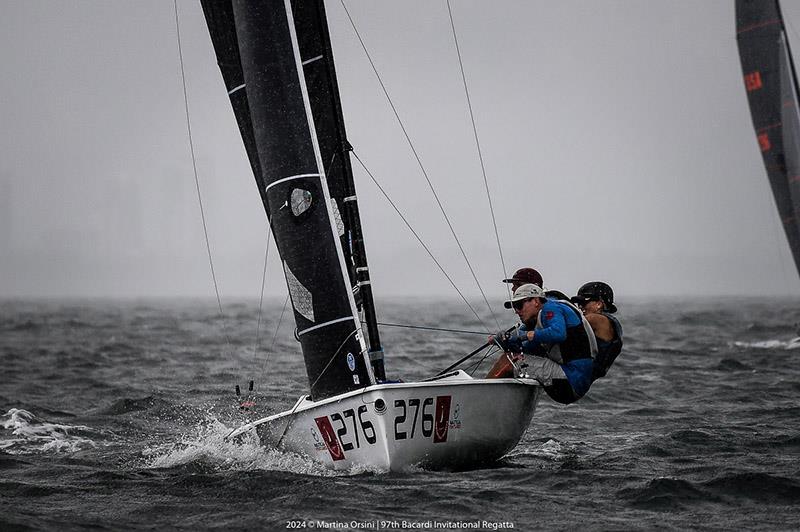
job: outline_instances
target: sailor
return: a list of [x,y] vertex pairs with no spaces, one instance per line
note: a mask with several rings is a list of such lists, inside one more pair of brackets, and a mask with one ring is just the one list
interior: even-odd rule
[[538,286],[541,288],[543,285],[543,278],[539,272],[532,268],[521,268],[516,271],[511,278],[505,279],[501,282],[507,283],[511,283],[511,288],[512,292],[516,291],[522,284],[533,284]]
[[[503,279],[503,283],[511,283],[511,293],[524,284],[534,284],[540,287],[543,287],[543,277],[538,271],[532,268],[522,268],[517,270],[511,278]],[[549,298],[564,300],[569,300],[569,297],[562,292],[557,290],[547,290],[545,295]]]
[[547,298],[544,289],[534,284],[524,284],[515,290],[511,299],[505,303],[506,308],[513,308],[522,322],[521,326],[511,333],[502,332],[489,338],[499,343],[505,352],[492,369],[487,377],[499,377],[510,376],[508,370],[502,371],[501,364],[508,364],[508,359],[521,362],[519,355],[515,357],[512,353],[522,353],[530,356],[525,359],[528,374],[543,384],[548,395],[558,402],[569,404],[581,398],[588,390],[592,381],[593,353],[596,349],[594,335],[578,309],[568,302]]
[[605,376],[608,370],[621,351],[623,343],[623,336],[622,327],[619,321],[613,314],[617,311],[612,288],[604,282],[596,281],[587,283],[580,287],[576,295],[570,300],[581,308],[596,337],[598,352],[594,362],[592,381]]

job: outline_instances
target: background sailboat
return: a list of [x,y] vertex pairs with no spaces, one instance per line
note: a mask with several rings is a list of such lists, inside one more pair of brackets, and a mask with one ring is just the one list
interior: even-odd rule
[[777,208],[798,273],[800,273],[800,114],[797,76],[780,7],[778,0],[736,0],[736,17],[737,39],[744,81],[756,136]]

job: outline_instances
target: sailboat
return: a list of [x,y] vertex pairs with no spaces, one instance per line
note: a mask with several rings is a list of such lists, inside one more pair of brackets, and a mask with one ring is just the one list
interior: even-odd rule
[[348,469],[358,466],[394,471],[416,466],[435,469],[468,467],[495,461],[515,447],[529,425],[542,390],[534,380],[524,378],[476,379],[459,369],[422,382],[393,382],[387,381],[351,165],[323,0],[290,0],[263,2],[202,0],[202,6],[218,62],[284,270],[309,384],[309,393],[299,398],[290,410],[250,422],[230,432],[231,439],[254,433],[263,444],[306,455],[334,469]]
[[800,116],[798,108],[798,83],[787,34],[778,0],[736,0],[736,17],[737,39],[746,92],[756,136],[776,204],[796,267],[800,275]]

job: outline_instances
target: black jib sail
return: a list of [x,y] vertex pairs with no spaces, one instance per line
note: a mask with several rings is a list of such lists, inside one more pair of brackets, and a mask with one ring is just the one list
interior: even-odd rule
[[745,86],[756,135],[775,200],[799,274],[800,272],[800,116],[798,112],[798,89],[797,78],[779,5],[777,0],[736,0],[737,39]]
[[[313,399],[317,400],[363,387],[383,379],[383,365],[349,158],[324,9],[322,1],[275,1],[263,2],[220,0],[201,1],[217,57],[284,268]],[[368,339],[363,337],[358,308],[363,307],[369,331]],[[369,352],[364,342],[370,340]]]

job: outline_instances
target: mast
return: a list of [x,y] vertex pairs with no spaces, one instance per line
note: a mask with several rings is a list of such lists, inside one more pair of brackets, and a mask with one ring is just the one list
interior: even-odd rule
[[736,0],[737,39],[745,86],[756,136],[776,204],[799,275],[800,273],[800,115],[798,111],[798,83],[778,0]]
[[[353,291],[366,262],[363,253],[356,259],[350,243],[360,239],[356,201],[349,207],[347,199],[355,197],[349,162],[336,82],[324,79],[333,73],[331,49],[319,45],[328,39],[322,2],[251,2],[243,0],[202,0],[202,4],[214,46],[259,189],[284,268],[313,399],[317,400],[376,383]],[[243,92],[246,105],[237,104],[234,97]],[[380,344],[377,335],[370,342]]]

